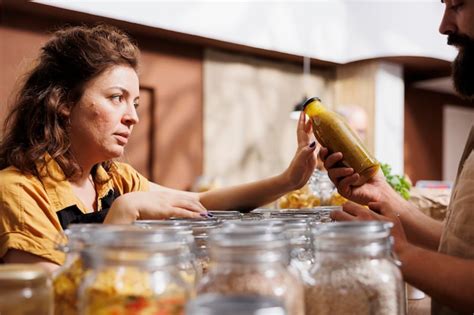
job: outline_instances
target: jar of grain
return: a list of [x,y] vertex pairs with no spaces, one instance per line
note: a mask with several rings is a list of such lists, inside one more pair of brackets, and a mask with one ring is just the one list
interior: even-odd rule
[[183,313],[185,304],[193,294],[192,284],[187,281],[179,267],[182,259],[189,259],[185,254],[183,257],[182,242],[178,237],[173,238],[170,233],[164,233],[150,229],[131,230],[115,231],[111,233],[96,234],[96,244],[81,252],[84,265],[92,270],[86,276],[79,290],[79,307],[81,314],[146,314],[155,313],[175,315]]
[[338,222],[315,226],[312,231],[315,257],[315,264],[310,271],[311,278],[306,279],[305,302],[307,315],[324,314],[373,314],[384,315],[405,314],[404,301],[404,288],[401,273],[397,264],[392,255],[392,239],[390,235],[391,223],[379,221],[368,221],[364,222]]
[[303,287],[299,278],[289,267],[289,246],[281,227],[277,226],[264,227],[250,221],[241,221],[240,226],[238,222],[213,231],[210,236],[209,247],[211,261],[207,275],[199,282],[197,290],[198,295],[209,293],[226,296],[249,295],[274,297],[281,301],[289,315],[304,315]]
[[49,276],[45,270],[37,266],[29,264],[8,264],[0,265],[0,314],[11,315],[11,314],[20,315],[28,315],[32,314],[43,315],[53,315],[53,293]]

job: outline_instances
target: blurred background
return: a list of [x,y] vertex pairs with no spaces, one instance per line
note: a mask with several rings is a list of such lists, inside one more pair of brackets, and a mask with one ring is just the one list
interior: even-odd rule
[[13,91],[52,30],[66,25],[106,23],[120,27],[135,38],[142,52],[140,72],[141,90],[139,113],[141,122],[135,129],[124,158],[148,178],[165,186],[189,190],[199,181],[222,185],[240,183],[276,174],[288,165],[296,148],[296,120],[291,118],[293,109],[306,97],[317,96],[329,107],[348,117],[360,117],[360,131],[367,146],[379,160],[392,166],[393,173],[406,173],[414,183],[420,180],[453,180],[456,174],[458,161],[474,119],[474,105],[461,100],[455,95],[449,78],[451,61],[456,55],[455,49],[446,45],[446,38],[437,32],[445,5],[433,0],[395,1],[329,0],[309,1],[31,1],[0,0],[0,119],[2,123]]

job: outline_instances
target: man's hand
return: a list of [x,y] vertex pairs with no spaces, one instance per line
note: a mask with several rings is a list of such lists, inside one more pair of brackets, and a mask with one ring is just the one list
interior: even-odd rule
[[344,167],[340,167],[338,162],[342,161],[343,157],[342,153],[338,152],[328,155],[328,150],[325,148],[321,148],[320,153],[320,158],[324,161],[324,165],[328,172],[328,175],[337,188],[339,193],[344,197],[360,204],[366,205],[370,202],[380,201],[384,197],[393,197],[393,194],[396,194],[386,181],[381,171],[380,171],[373,177],[364,184],[360,186],[352,186],[358,181],[360,177],[352,168]]
[[336,210],[331,212],[331,218],[337,221],[386,221],[394,223],[391,233],[395,240],[394,247],[395,252],[399,253],[404,247],[408,243],[407,238],[398,214],[394,208],[389,205],[391,204],[384,202],[373,202],[369,203],[369,208],[360,205],[352,202],[348,202],[343,205],[343,210]]

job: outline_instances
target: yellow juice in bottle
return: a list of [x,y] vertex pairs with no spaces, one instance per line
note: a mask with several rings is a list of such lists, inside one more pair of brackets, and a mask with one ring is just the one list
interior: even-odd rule
[[371,178],[376,174],[380,167],[377,161],[364,146],[357,135],[339,115],[325,108],[318,97],[314,97],[307,100],[304,105],[304,111],[310,118],[312,122],[313,131],[318,142],[329,150],[329,153],[340,152],[343,154],[343,165],[353,168],[355,172],[359,174],[360,178],[354,185],[358,186],[364,184],[367,180]]

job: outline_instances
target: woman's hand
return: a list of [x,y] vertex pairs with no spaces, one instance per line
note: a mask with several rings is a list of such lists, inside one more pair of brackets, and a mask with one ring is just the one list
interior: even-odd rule
[[343,210],[335,210],[331,212],[331,218],[337,221],[386,221],[394,223],[391,233],[395,240],[394,247],[395,252],[399,253],[406,244],[408,243],[406,235],[399,217],[399,214],[396,209],[387,202],[370,202],[368,208],[352,202],[348,202],[343,205]]
[[124,224],[139,220],[166,219],[172,217],[195,218],[199,218],[206,215],[207,211],[200,202],[197,194],[175,191],[151,191],[147,192],[132,192],[121,196],[114,201],[103,223]]
[[366,205],[370,202],[380,201],[383,198],[395,198],[396,193],[387,183],[381,171],[379,171],[376,175],[360,186],[351,186],[358,181],[360,176],[351,168],[338,166],[338,162],[342,161],[343,157],[342,153],[338,152],[328,155],[328,150],[325,148],[321,148],[320,153],[320,158],[324,161],[324,165],[328,172],[328,175],[337,188],[339,193],[344,197],[360,204]]
[[312,130],[311,121],[306,119],[306,114],[302,111],[298,120],[297,133],[298,147],[294,157],[289,166],[283,174],[290,185],[290,190],[299,189],[305,185],[313,172],[316,165],[317,158],[317,154],[315,154],[316,146],[316,142]]

